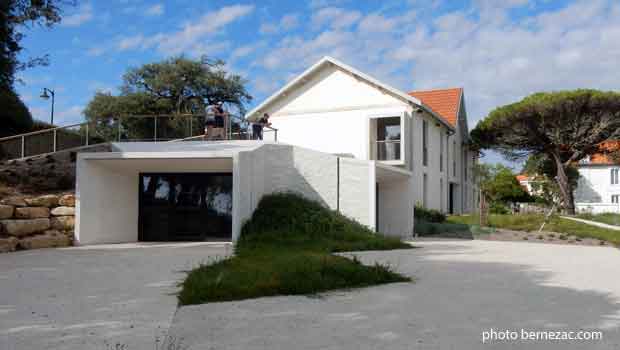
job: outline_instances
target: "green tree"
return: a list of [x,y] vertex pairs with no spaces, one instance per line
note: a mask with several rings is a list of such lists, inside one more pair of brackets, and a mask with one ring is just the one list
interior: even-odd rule
[[475,144],[481,149],[495,149],[511,159],[517,159],[532,155],[543,155],[552,161],[555,168],[555,178],[565,211],[570,214],[574,214],[573,184],[569,181],[568,173],[575,163],[587,156],[597,152],[601,142],[617,139],[620,135],[620,93],[590,90],[569,91],[533,94],[518,102],[497,108],[478,124],[471,134]]
[[[204,113],[206,106],[220,101],[241,114],[245,112],[245,106],[252,98],[245,88],[245,81],[238,75],[228,73],[225,69],[225,63],[220,60],[211,60],[205,57],[195,61],[181,56],[168,59],[161,62],[146,64],[140,67],[129,69],[124,76],[119,95],[97,92],[84,111],[86,118],[98,124],[98,130],[106,130],[113,131],[115,121],[111,118],[127,115],[136,115]],[[128,119],[122,127],[135,138],[152,134],[152,121],[145,119]],[[182,119],[169,118],[158,122],[158,128],[183,128]]]
[[[528,174],[533,180],[531,182],[532,190],[541,201],[548,203],[557,203],[561,196],[560,190],[555,179],[557,175],[557,172],[554,161],[550,159],[545,155],[530,155],[523,166],[522,172]],[[571,188],[576,188],[579,178],[579,172],[575,167],[571,166],[566,168],[566,174]]]
[[27,132],[31,130],[33,125],[33,119],[28,109],[21,100],[18,95],[11,90],[0,90],[0,111],[0,120],[2,120],[2,125],[0,128],[0,137],[4,137],[16,134]]
[[4,0],[0,2],[0,89],[4,91],[12,89],[15,78],[15,73],[20,70],[38,65],[44,65],[48,63],[48,56],[29,58],[22,60],[19,59],[19,55],[23,49],[21,42],[25,35],[20,29],[27,28],[34,26],[41,26],[50,27],[61,21],[61,5],[74,5],[75,1],[61,0]]
[[502,207],[512,203],[530,201],[530,195],[522,188],[511,169],[500,164],[493,165],[485,164],[479,164],[476,171],[477,177],[481,191],[492,207]]

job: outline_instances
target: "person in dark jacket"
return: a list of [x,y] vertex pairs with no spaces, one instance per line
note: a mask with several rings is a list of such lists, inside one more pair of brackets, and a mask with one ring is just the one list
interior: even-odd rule
[[253,123],[252,128],[253,139],[258,140],[263,140],[263,130],[265,126],[268,126],[272,124],[270,123],[269,122],[269,115],[266,113],[255,123]]
[[213,108],[213,112],[214,116],[213,121],[213,127],[209,139],[218,139],[222,140],[226,138],[226,127],[228,114],[224,111],[222,102],[218,102]]

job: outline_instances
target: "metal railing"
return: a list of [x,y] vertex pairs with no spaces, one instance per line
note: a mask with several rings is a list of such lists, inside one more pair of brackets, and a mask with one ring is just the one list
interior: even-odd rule
[[376,160],[384,161],[393,160],[401,160],[401,147],[400,140],[377,140],[376,143]]
[[[0,159],[10,160],[74,149],[109,142],[125,142],[148,141],[156,142],[171,141],[206,140],[204,136],[204,129],[205,121],[209,114],[184,114],[180,115],[131,115],[98,119],[91,121],[36,131],[8,137],[0,138]],[[229,115],[228,122],[225,126],[225,137],[219,139],[230,140],[246,140],[252,137],[250,123],[244,119],[234,115]],[[277,129],[265,126],[265,133],[273,133],[272,140],[277,141]]]

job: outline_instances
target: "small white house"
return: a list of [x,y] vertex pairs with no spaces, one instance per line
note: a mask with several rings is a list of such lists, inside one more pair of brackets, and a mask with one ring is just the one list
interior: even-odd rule
[[112,153],[78,153],[76,176],[76,244],[87,244],[147,241],[202,240],[218,238],[235,241],[239,236],[242,225],[251,215],[264,194],[292,191],[317,201],[381,233],[404,237],[412,235],[414,221],[413,216],[415,203],[450,213],[465,213],[476,207],[477,196],[472,171],[477,155],[467,149],[468,134],[463,89],[450,89],[404,93],[374,79],[334,59],[325,57],[247,114],[246,119],[255,120],[266,112],[271,116],[270,121],[278,131],[278,141],[206,141],[153,143],[112,143]]
[[609,212],[620,213],[620,164],[615,163],[603,153],[595,154],[581,161],[577,166],[580,176],[578,180],[578,184],[574,192],[574,197],[576,210],[580,212],[602,213]]

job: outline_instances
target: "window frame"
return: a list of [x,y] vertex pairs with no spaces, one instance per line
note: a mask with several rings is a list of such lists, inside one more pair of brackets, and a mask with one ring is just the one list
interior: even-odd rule
[[[366,133],[368,142],[367,147],[368,147],[367,151],[368,159],[381,162],[382,163],[390,165],[405,165],[407,157],[406,146],[408,132],[406,126],[406,111],[393,109],[393,110],[366,115],[368,119]],[[400,138],[399,142],[400,148],[400,159],[394,160],[378,160],[378,154],[377,144],[378,126],[377,124],[378,120],[384,118],[400,118]]]

